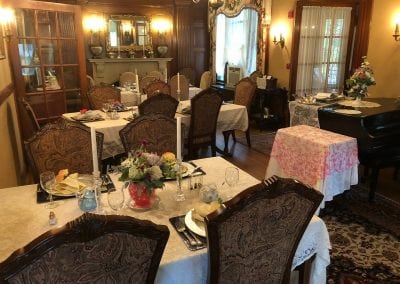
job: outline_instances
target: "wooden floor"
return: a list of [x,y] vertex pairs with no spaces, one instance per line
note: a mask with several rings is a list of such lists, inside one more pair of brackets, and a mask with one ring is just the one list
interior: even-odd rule
[[[268,162],[268,156],[265,155],[250,148],[245,145],[238,143],[233,143],[232,138],[230,138],[229,145],[233,157],[224,157],[224,158],[250,174],[260,180],[264,179]],[[389,199],[399,204],[400,207],[400,175],[395,179],[393,179],[393,175],[394,169],[392,168],[380,170],[378,181],[377,194],[380,194]],[[217,134],[217,146],[223,150],[224,143],[223,136]],[[360,183],[360,187],[368,191],[368,183]],[[260,130],[254,129],[251,133],[256,133]],[[361,177],[362,167],[360,167],[360,173],[359,177]],[[200,153],[203,155],[209,155],[209,153]]]

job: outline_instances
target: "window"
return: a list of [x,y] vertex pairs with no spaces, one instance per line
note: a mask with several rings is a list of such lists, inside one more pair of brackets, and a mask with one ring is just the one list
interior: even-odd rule
[[296,94],[311,93],[320,91],[327,92],[332,92],[342,90],[344,85],[344,78],[347,56],[347,50],[348,46],[352,7],[330,7],[304,6],[302,12],[302,21],[300,31],[300,36],[297,73],[296,90]]
[[218,14],[216,21],[216,66],[217,80],[224,80],[224,74],[226,61],[230,65],[240,66],[242,68],[244,76],[247,76],[256,69],[258,23],[258,14],[256,10],[247,8],[242,10],[242,11],[237,17],[228,17],[222,14]]

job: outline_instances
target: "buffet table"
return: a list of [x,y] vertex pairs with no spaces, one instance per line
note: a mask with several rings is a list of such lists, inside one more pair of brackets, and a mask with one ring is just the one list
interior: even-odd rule
[[320,208],[324,208],[324,203],[333,199],[334,196],[343,192],[358,183],[358,157],[357,140],[354,138],[313,127],[304,125],[299,125],[291,127],[279,129],[275,137],[266,173],[266,178],[274,175],[296,179],[310,186],[324,194],[324,198],[321,204]]
[[[121,214],[132,216],[141,219],[147,219],[159,224],[167,225],[170,231],[170,236],[162,258],[155,283],[206,283],[208,266],[207,248],[194,251],[188,250],[182,240],[169,221],[169,218],[185,214],[193,207],[193,203],[199,199],[195,191],[189,192],[185,185],[186,180],[183,181],[186,201],[177,203],[174,198],[176,187],[176,181],[168,182],[163,190],[157,190],[157,194],[161,200],[157,207],[147,211],[136,211],[127,207],[122,209]],[[36,184],[18,187],[2,189],[3,196],[0,200],[0,261],[4,260],[14,251],[24,246],[32,240],[48,230],[55,227],[48,224],[49,211],[44,204],[36,204]],[[292,268],[296,267],[314,255],[316,256],[311,269],[312,283],[326,283],[326,266],[330,263],[329,252],[330,247],[329,236],[324,222],[314,215],[300,242],[294,258]],[[228,195],[233,195],[260,182],[240,169],[238,184],[231,188],[221,185],[224,179],[225,167],[234,166],[219,156],[218,157],[196,160],[193,162],[202,168],[205,173],[203,183],[217,183],[221,198],[225,198]],[[63,200],[54,210],[58,222],[56,226],[62,226],[81,215],[76,198]],[[118,177],[115,173],[112,178],[116,186],[122,186],[117,180]],[[106,205],[106,195],[103,194],[102,199]],[[111,210],[104,205],[103,211]],[[129,194],[125,191],[126,201]]]
[[[123,146],[121,139],[120,141],[119,131],[129,122],[127,118],[132,117],[132,113],[138,113],[138,108],[136,106],[131,107],[131,111],[119,112],[117,119],[109,119],[105,113],[99,110],[92,111],[102,116],[104,120],[89,122],[82,122],[89,127],[94,127],[98,131],[104,133],[103,152],[102,158],[105,159],[125,152]],[[217,121],[217,131],[224,131],[233,129],[237,130],[246,131],[248,126],[248,119],[247,110],[245,106],[233,104],[222,104]],[[182,122],[189,130],[190,122],[190,114],[177,113],[176,116],[182,117]],[[181,101],[181,108],[184,109],[190,107],[190,100]],[[67,113],[63,114],[64,118],[70,119],[80,113]],[[186,135],[188,134],[186,130]]]

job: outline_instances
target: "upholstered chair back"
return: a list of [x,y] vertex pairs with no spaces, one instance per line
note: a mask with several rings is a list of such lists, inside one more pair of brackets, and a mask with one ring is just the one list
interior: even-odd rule
[[138,106],[140,116],[141,115],[146,115],[161,114],[171,118],[174,118],[179,103],[176,99],[171,96],[167,94],[161,93],[150,97]]
[[242,192],[229,201],[225,202],[220,209],[206,216],[205,220],[208,242],[209,264],[209,283],[289,283],[292,262],[298,244],[315,211],[318,207],[323,197],[321,193],[313,189],[291,179],[283,179],[275,176],[263,183],[251,187]]
[[170,95],[170,86],[166,83],[158,79],[157,80],[151,81],[147,86],[144,91],[147,95],[147,98],[149,98],[158,94],[165,94]]
[[176,134],[176,122],[174,119],[159,114],[157,115],[152,115],[148,116],[144,115],[136,118],[120,130],[119,134],[125,149],[127,155],[131,150],[138,149],[141,145],[144,139],[146,142],[146,151],[161,155],[166,152],[171,152],[176,154],[177,143]]
[[129,216],[101,215],[86,213],[62,227],[48,231],[34,240],[24,248],[18,250],[0,265],[0,282],[19,283],[154,283],[159,264],[169,236],[169,229],[163,225],[157,225],[149,221],[142,221]]
[[174,75],[171,79],[170,81],[171,95],[178,100],[188,100],[189,98],[189,82],[187,78],[183,75],[179,75],[180,93],[179,98],[178,95],[177,91],[178,89],[178,75]]
[[121,99],[120,90],[110,85],[106,85],[102,84],[100,85],[96,85],[89,89],[88,93],[88,97],[91,109],[94,110],[99,110],[103,108],[103,104],[105,103],[109,103],[111,101],[121,101]]

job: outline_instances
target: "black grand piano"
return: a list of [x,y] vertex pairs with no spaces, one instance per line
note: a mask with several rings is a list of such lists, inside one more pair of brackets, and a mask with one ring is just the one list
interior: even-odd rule
[[[365,108],[344,107],[338,104],[321,107],[318,111],[318,117],[321,128],[334,132],[357,138],[359,157],[360,163],[364,165],[367,170],[371,167],[372,171],[370,178],[370,200],[373,200],[376,188],[378,175],[380,169],[388,167],[396,167],[397,170],[400,166],[400,101],[388,98],[369,98],[365,100],[378,103],[381,107]],[[350,115],[335,112],[335,110],[345,108],[360,110],[362,114]]]

